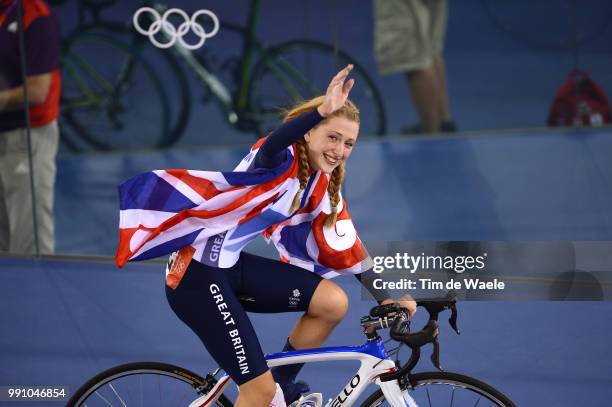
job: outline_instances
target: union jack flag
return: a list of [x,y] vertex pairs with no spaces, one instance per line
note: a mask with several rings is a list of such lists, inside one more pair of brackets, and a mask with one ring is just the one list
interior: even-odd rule
[[309,270],[328,278],[343,274],[361,273],[372,266],[372,261],[357,234],[344,201],[340,199],[335,228],[324,228],[325,219],[331,211],[327,189],[330,176],[319,171],[312,174],[302,196],[300,209],[294,213],[290,212],[291,203],[299,188],[298,169],[295,146],[288,147],[286,160],[279,166],[271,169],[253,168],[254,158],[266,138],[261,138],[251,149],[249,153],[232,172],[222,172],[183,170],[156,170],[136,176],[120,185],[120,238],[115,261],[120,268],[130,261],[143,260],[167,255],[187,246],[194,247],[193,259],[215,267],[228,268],[235,264],[243,248],[260,234],[274,243],[282,260]]

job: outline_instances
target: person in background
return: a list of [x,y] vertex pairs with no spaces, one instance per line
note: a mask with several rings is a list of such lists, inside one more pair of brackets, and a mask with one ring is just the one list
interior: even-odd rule
[[33,175],[35,193],[38,243],[40,253],[52,253],[54,249],[53,199],[56,170],[55,159],[58,147],[59,134],[57,120],[59,109],[61,83],[60,70],[60,36],[58,24],[49,7],[41,0],[23,0],[23,28],[24,34],[28,105],[30,116],[33,174],[30,174],[26,131],[24,87],[20,58],[17,0],[0,0],[0,252],[23,253],[35,254],[36,250],[30,179]]
[[402,133],[419,133],[454,132],[457,128],[450,113],[446,79],[445,64],[442,51],[447,22],[447,0],[374,0],[374,47],[375,55],[381,75],[405,71],[413,102],[420,119],[420,124],[402,129]]

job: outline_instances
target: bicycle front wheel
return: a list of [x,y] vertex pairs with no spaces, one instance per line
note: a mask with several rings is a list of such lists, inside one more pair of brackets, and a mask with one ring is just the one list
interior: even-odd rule
[[[473,378],[459,374],[447,372],[427,372],[410,375],[410,382],[413,387],[405,390],[419,407],[426,406],[442,406],[465,407],[471,406],[487,407],[491,406],[504,407],[516,407],[514,403],[506,396],[496,389],[485,383]],[[381,389],[371,395],[362,403],[360,407],[388,406]]]
[[[155,362],[137,362],[113,367],[95,376],[78,389],[67,403],[67,407],[123,406],[187,406],[201,395],[196,389],[204,384],[205,380],[198,375],[188,370],[168,364]],[[220,407],[230,407],[234,405],[222,394],[214,405]]]
[[355,78],[356,83],[349,96],[361,111],[360,134],[384,136],[386,129],[385,113],[381,96],[373,81],[362,66],[346,53],[328,44],[309,40],[293,40],[262,51],[262,56],[253,69],[249,85],[249,109],[260,136],[279,125],[279,111],[301,101],[324,94],[331,79],[339,69],[349,64],[355,66],[349,77]]

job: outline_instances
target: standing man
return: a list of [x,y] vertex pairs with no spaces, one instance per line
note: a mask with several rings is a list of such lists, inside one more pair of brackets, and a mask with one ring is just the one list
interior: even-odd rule
[[[41,0],[23,0],[23,21],[19,22],[16,0],[0,0],[0,252],[23,253],[35,254],[36,250],[30,181],[32,175],[34,182],[38,242],[40,253],[52,253],[54,248],[53,198],[56,169],[55,160],[59,137],[57,121],[59,106],[61,83],[59,68],[59,54],[60,44],[59,27],[48,6]],[[28,106],[25,105],[18,32],[20,22],[24,32]],[[30,113],[33,174],[30,174],[24,108],[28,108]]]
[[443,131],[448,132],[456,131],[456,126],[450,114],[446,80],[445,64],[442,52],[448,14],[447,0],[374,0],[374,15],[375,55],[381,74],[405,72],[414,105],[420,118],[420,125],[401,130],[405,133],[431,133]]

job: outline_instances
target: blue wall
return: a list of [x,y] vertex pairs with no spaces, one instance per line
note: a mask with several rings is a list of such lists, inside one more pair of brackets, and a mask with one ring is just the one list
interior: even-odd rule
[[[349,161],[345,193],[352,216],[363,239],[368,240],[610,240],[612,236],[612,133],[602,129],[558,132],[512,132],[491,137],[471,136],[382,140],[365,138],[359,141]],[[248,150],[248,145],[231,148],[176,149],[168,151],[125,154],[96,154],[65,157],[59,160],[56,193],[57,253],[113,255],[117,242],[118,208],[116,187],[122,181],[144,171],[167,168],[231,170]]]

